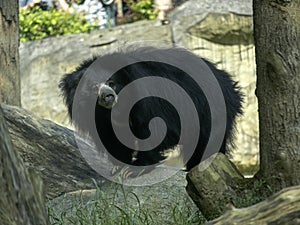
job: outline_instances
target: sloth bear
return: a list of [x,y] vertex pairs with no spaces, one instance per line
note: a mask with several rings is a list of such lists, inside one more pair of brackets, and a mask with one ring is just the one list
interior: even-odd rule
[[[119,93],[129,84],[142,78],[153,77],[165,78],[177,84],[187,93],[195,107],[200,127],[195,148],[190,157],[186,157],[184,151],[181,156],[186,159],[185,166],[188,171],[200,163],[207,144],[210,138],[212,128],[211,109],[207,97],[196,81],[183,70],[173,65],[163,62],[166,58],[184,62],[183,64],[191,63],[188,58],[179,58],[183,55],[192,56],[194,61],[200,60],[205,63],[215,77],[224,98],[225,118],[224,132],[217,152],[227,153],[228,144],[232,144],[232,138],[234,134],[235,118],[242,113],[242,95],[237,83],[233,81],[227,73],[218,69],[211,63],[198,57],[186,50],[178,48],[171,49],[160,49],[152,47],[146,47],[140,51],[144,54],[155,54],[154,60],[145,60],[139,59],[139,49],[129,49],[98,57],[105,60],[89,72],[89,69],[98,61],[96,57],[86,61],[73,72],[64,76],[59,85],[72,120],[79,129],[89,133],[99,149],[105,147],[112,160],[120,161],[128,165],[141,166],[151,166],[161,162],[165,159],[165,152],[179,144],[182,126],[180,116],[175,107],[167,100],[160,97],[150,95],[136,102],[130,110],[128,121],[128,125],[134,137],[143,140],[154,134],[154,130],[149,128],[151,119],[159,117],[165,122],[166,128],[165,135],[160,144],[148,151],[141,149],[134,138],[127,141],[137,148],[132,149],[120,141],[115,132],[113,125],[120,128],[124,125],[112,120],[112,109],[120,104]],[[129,64],[115,71],[107,63],[118,63],[118,60]],[[131,91],[132,96],[137,95],[144,88],[138,85]],[[173,89],[157,87],[162,92],[167,92],[172,95],[177,93]],[[86,81],[79,90],[78,86],[84,76]],[[188,108],[187,103],[178,98],[179,103]],[[73,116],[75,110],[80,110],[79,116]],[[111,74],[108,78],[102,75],[107,72]],[[195,125],[193,121],[187,126],[191,128]],[[120,108],[116,115],[124,113]],[[128,103],[122,99],[123,107]],[[137,59],[134,64],[129,58]],[[76,101],[74,100],[76,93],[79,97]],[[87,74],[94,74],[90,78]],[[96,132],[93,131],[93,122]],[[199,71],[199,76],[203,75]]]

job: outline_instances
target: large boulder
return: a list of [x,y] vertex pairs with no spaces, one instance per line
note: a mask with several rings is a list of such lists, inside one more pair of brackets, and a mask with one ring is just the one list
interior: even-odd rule
[[226,1],[220,0],[206,0],[202,1],[194,0],[190,0],[174,10],[169,16],[172,25],[173,41],[178,44],[192,50],[194,53],[215,63],[218,68],[226,71],[233,76],[234,80],[238,81],[244,95],[244,103],[243,105],[244,115],[238,119],[237,126],[237,136],[235,140],[235,144],[236,148],[231,152],[232,159],[239,168],[243,171],[245,175],[251,175],[258,170],[258,116],[257,99],[255,95],[256,81],[256,72],[255,55],[253,35],[252,8],[252,0],[230,0]]
[[[131,187],[109,184],[101,186],[98,189],[74,192],[61,196],[50,201],[48,205],[51,209],[50,219],[65,212],[66,217],[63,222],[66,224],[73,224],[70,220],[76,221],[81,211],[91,211],[86,215],[91,215],[90,218],[85,217],[85,223],[88,224],[92,222],[92,218],[96,218],[96,224],[109,219],[108,224],[120,224],[120,216],[117,216],[123,209],[125,213],[120,214],[129,217],[133,216],[132,220],[142,224],[143,219],[147,218],[152,222],[148,224],[163,224],[169,225],[174,224],[198,224],[199,220],[205,220],[200,214],[198,209],[185,191],[186,181],[184,172],[178,172],[177,174],[163,182],[148,186]],[[113,221],[116,217],[119,221]],[[97,211],[92,213],[96,207]]]
[[20,47],[20,65],[21,75],[22,97],[22,107],[31,111],[44,118],[52,120],[61,125],[69,126],[69,120],[66,112],[66,108],[63,104],[58,87],[58,84],[63,75],[72,71],[84,60],[90,58],[94,55],[98,55],[103,54],[113,48],[122,47],[122,44],[149,40],[158,40],[170,42],[171,33],[169,27],[159,26],[154,26],[156,22],[145,22],[144,21],[133,24],[120,26],[113,29],[109,29],[74,35],[47,38],[42,40],[32,42],[22,43]]

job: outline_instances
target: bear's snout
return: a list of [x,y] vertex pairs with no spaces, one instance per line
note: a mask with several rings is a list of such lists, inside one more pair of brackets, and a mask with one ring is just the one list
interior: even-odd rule
[[104,107],[110,109],[117,103],[117,95],[113,89],[107,85],[106,84],[102,84],[101,86],[100,84],[98,95],[98,103],[99,105]]

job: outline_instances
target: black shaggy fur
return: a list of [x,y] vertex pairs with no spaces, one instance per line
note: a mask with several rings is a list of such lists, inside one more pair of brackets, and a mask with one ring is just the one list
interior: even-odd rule
[[[156,148],[150,151],[139,151],[136,156],[136,160],[133,160],[133,150],[126,147],[118,140],[113,130],[111,122],[111,110],[95,104],[95,121],[99,137],[104,145],[111,155],[117,159],[125,163],[144,166],[154,164],[164,159],[162,152],[176,146],[179,140],[181,130],[181,126],[179,116],[174,107],[165,100],[153,97],[149,97],[142,100],[135,105],[130,113],[130,126],[132,131],[135,136],[142,139],[146,138],[150,135],[148,127],[149,121],[154,117],[160,117],[166,122],[167,128],[167,135],[161,144]],[[188,171],[199,163],[209,138],[211,129],[211,123],[210,110],[206,98],[200,88],[192,78],[181,70],[170,65],[158,62],[146,61],[136,63],[121,69],[110,78],[116,85],[116,93],[118,94],[121,89],[131,82],[142,77],[149,76],[161,76],[175,82],[179,85],[186,91],[193,101],[197,109],[200,122],[200,136],[199,141],[193,155],[188,161],[186,165]],[[236,116],[242,113],[241,107],[242,99],[242,95],[239,90],[237,83],[233,81],[227,73],[218,69],[208,61],[205,61],[216,77],[222,90],[226,104],[227,116],[227,121],[226,132],[220,152],[227,153],[227,147],[231,142],[233,134]],[[72,106],[75,91],[81,78],[86,70],[97,58],[94,58],[85,62],[75,71],[64,76],[60,84],[70,116],[72,116]],[[73,121],[81,129],[89,132],[87,126],[77,121]],[[98,137],[91,137],[97,141]],[[85,103],[81,102],[83,109]],[[87,93],[93,89],[86,90]],[[85,97],[88,99],[88,93]],[[126,51],[124,55],[126,58]]]

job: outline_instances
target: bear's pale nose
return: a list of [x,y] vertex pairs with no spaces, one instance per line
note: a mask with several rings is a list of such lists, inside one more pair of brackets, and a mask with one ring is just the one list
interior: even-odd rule
[[107,94],[105,92],[102,96],[103,101],[108,104],[112,104],[115,100],[115,95],[113,94],[109,94],[111,93]]
[[105,85],[101,85],[99,89],[99,96],[98,103],[102,106],[106,108],[111,108],[116,104],[117,100],[117,96],[114,90],[108,86],[104,84]]

